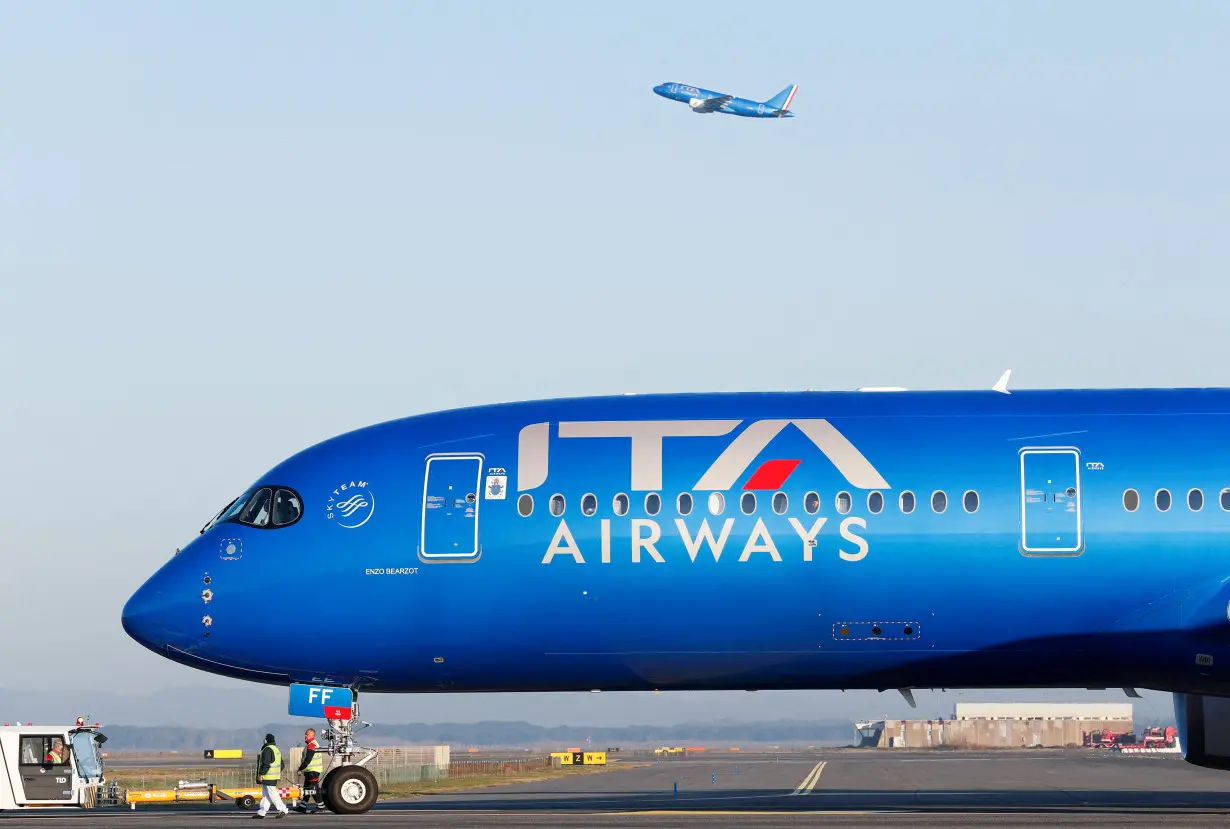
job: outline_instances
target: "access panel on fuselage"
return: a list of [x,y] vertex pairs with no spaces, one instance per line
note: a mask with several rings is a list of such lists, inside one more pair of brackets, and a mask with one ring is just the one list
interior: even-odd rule
[[483,456],[475,454],[431,455],[426,461],[420,555],[426,559],[472,559],[477,557],[480,549],[478,516]]
[[1081,504],[1079,451],[1073,448],[1032,448],[1020,450],[1022,551],[1027,554],[1078,554],[1083,547]]

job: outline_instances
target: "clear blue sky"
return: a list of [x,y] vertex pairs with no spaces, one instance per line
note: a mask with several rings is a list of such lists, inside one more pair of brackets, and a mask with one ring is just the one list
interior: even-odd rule
[[[1230,3],[493,3],[0,3],[0,557],[0,629],[30,631],[7,639],[4,684],[35,686],[74,650],[95,682],[121,690],[219,681],[155,658],[124,637],[117,614],[128,594],[229,499],[279,459],[332,434],[388,418],[456,405],[533,397],[628,391],[988,386],[1009,366],[1017,386],[1227,385],[1230,128],[1225,81],[1230,75]],[[671,79],[762,100],[797,82],[796,119],[764,121],[695,115],[649,91]],[[670,704],[736,716],[880,712],[879,697],[812,695],[709,696]],[[417,701],[403,708],[427,719],[507,713],[547,723],[561,710],[549,698]],[[645,697],[576,701],[577,717],[653,720]],[[90,587],[65,603],[66,576]]]

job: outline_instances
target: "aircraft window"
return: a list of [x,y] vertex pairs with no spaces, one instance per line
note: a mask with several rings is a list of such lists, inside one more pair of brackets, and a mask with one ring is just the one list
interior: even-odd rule
[[1139,495],[1137,491],[1133,489],[1128,489],[1124,491],[1123,500],[1123,504],[1126,511],[1130,512],[1134,512],[1138,509],[1140,501]]
[[1204,500],[1202,491],[1197,488],[1193,488],[1187,495],[1187,503],[1190,510],[1194,511],[1200,511],[1203,507]]
[[549,504],[549,508],[551,515],[558,517],[562,515],[565,509],[565,497],[561,494],[556,494],[551,497]]
[[708,510],[713,515],[720,515],[724,511],[725,501],[723,493],[714,491],[708,497]]
[[246,502],[235,520],[239,523],[255,527],[264,527],[268,524],[270,516],[270,502],[272,498],[272,489],[264,487],[255,492],[253,496]]
[[518,512],[523,517],[527,517],[531,515],[533,511],[533,498],[531,494],[525,493],[520,496],[518,500]]
[[976,491],[971,490],[965,492],[963,496],[963,506],[966,512],[971,514],[976,512],[979,506],[979,497]]
[[691,494],[686,492],[680,494],[677,498],[677,510],[680,515],[689,515],[693,507],[693,500]]
[[275,526],[287,526],[296,522],[302,516],[302,503],[297,493],[287,489],[278,489],[274,498],[273,519]]
[[916,499],[914,494],[910,491],[904,491],[901,495],[899,501],[901,511],[905,514],[913,513],[916,505]]
[[231,520],[246,503],[246,502],[252,491],[248,491],[243,494],[229,503],[212,518],[199,532],[202,534],[218,523]]
[[1171,504],[1171,493],[1166,489],[1159,489],[1155,495],[1155,506],[1160,511],[1169,511]]
[[597,510],[597,499],[595,495],[591,493],[583,496],[581,503],[581,510],[584,516],[591,516],[595,514]]
[[809,514],[814,514],[819,511],[821,503],[819,494],[815,492],[807,492],[804,497],[804,511]]
[[741,511],[745,514],[750,515],[754,513],[756,509],[756,497],[754,493],[750,492],[746,492],[741,496],[740,503]]
[[882,510],[884,506],[884,498],[883,494],[877,491],[868,493],[867,504],[869,512],[873,514],[879,514]]
[[1230,489],[1223,489],[1220,494],[1220,505],[1223,510],[1230,511]]
[[939,513],[945,512],[947,507],[947,502],[946,493],[943,491],[935,491],[932,496],[931,501],[931,505],[934,512]]
[[649,515],[657,515],[661,508],[661,497],[656,493],[649,493],[645,499],[645,512]]
[[622,516],[628,513],[630,505],[629,497],[626,494],[620,493],[613,498],[613,511],[618,516]]
[[773,496],[772,507],[774,512],[779,515],[784,514],[788,508],[788,496],[783,492],[778,492]]
[[850,493],[842,491],[838,493],[836,497],[836,509],[841,514],[846,514],[852,509],[852,499]]

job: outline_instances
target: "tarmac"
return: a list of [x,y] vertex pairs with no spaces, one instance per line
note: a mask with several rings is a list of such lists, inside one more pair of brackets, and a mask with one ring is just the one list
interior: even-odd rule
[[[775,827],[925,827],[1083,825],[1116,826],[1224,826],[1230,822],[1230,774],[1191,766],[1175,755],[1124,755],[1092,750],[1028,750],[985,752],[835,749],[782,755],[725,753],[639,762],[615,761],[607,771],[528,783],[379,803],[373,811],[360,816],[290,814],[286,821],[341,827],[421,826],[458,827],[599,827],[603,829],[654,827],[721,827],[752,829]],[[184,805],[0,815],[1,829],[50,825],[165,828],[232,824],[253,816],[230,805]]]

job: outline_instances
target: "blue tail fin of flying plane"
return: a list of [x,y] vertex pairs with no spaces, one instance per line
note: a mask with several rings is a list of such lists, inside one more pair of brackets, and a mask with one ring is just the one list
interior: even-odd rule
[[788,110],[798,88],[798,84],[792,84],[764,103],[776,110],[783,111]]

